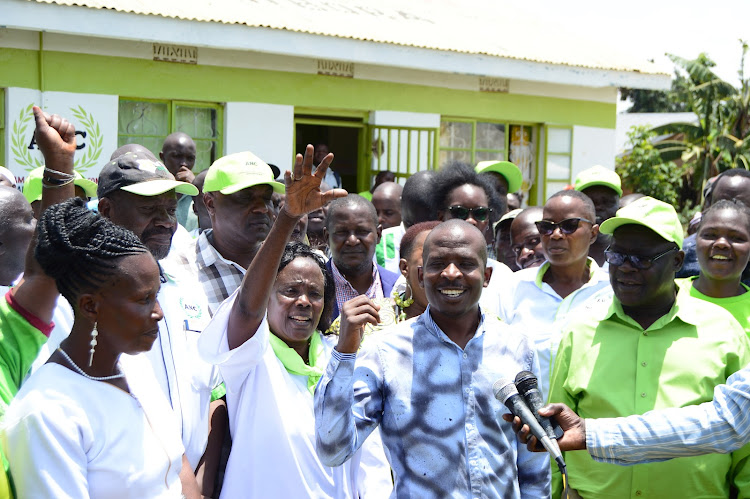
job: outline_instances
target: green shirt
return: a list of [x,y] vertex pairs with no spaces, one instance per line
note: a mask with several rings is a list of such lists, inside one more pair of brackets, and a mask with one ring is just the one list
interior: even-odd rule
[[[727,377],[750,362],[750,340],[726,310],[680,292],[672,309],[644,331],[638,323],[625,314],[619,301],[615,298],[567,326],[564,330],[551,377],[550,402],[564,402],[583,418],[617,417],[644,413],[650,410],[698,404],[712,400],[714,387],[725,382]],[[745,466],[750,450],[747,446],[730,455],[714,454],[626,467],[596,462],[585,452],[565,452],[571,488],[576,489],[583,498],[728,498],[731,484],[739,488],[741,498],[750,495],[750,466]],[[553,473],[553,497],[560,497],[562,486],[560,473]]]
[[[26,376],[38,354],[41,347],[47,340],[52,328],[51,324],[47,325],[18,306],[12,307],[8,300],[12,300],[10,293],[4,298],[0,298],[0,420],[1,422],[9,404],[17,393],[22,382]],[[12,497],[7,480],[8,465],[0,447],[0,457],[4,466],[5,473],[0,472],[0,498],[7,498]]]
[[690,296],[713,303],[727,310],[739,323],[743,328],[750,337],[750,293],[747,292],[750,288],[744,284],[741,284],[746,292],[735,297],[719,298],[710,297],[697,290],[693,285],[698,276],[677,280],[678,285],[682,291],[687,290]]

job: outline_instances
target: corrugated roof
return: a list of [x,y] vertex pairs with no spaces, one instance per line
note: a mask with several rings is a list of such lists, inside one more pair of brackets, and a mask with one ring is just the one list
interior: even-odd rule
[[28,0],[42,3],[93,8],[178,19],[262,27],[373,42],[514,59],[587,68],[656,74],[668,74],[653,64],[604,45],[601,40],[586,39],[585,33],[568,31],[553,19],[546,19],[533,3],[514,2],[499,0],[344,0]]

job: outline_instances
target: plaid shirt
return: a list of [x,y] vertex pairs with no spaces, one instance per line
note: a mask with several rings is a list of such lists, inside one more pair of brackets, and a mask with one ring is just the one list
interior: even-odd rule
[[198,272],[198,277],[208,300],[209,309],[212,316],[222,302],[232,294],[241,284],[246,270],[236,263],[222,257],[209,241],[208,236],[212,233],[212,229],[208,229],[200,234],[196,242],[196,257],[195,262]]
[[[340,272],[333,261],[331,259],[331,265],[335,286],[335,293],[338,308],[340,312],[344,303],[360,295],[360,293],[355,289],[352,286]],[[377,266],[373,264],[372,284],[364,294],[371,299],[380,299],[384,298],[382,286]]]

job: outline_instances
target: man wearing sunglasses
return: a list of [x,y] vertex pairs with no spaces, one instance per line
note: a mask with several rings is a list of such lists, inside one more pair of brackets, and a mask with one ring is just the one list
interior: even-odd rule
[[[615,417],[641,414],[654,409],[690,405],[712,400],[714,388],[750,361],[750,344],[741,327],[721,307],[690,297],[687,293],[677,294],[673,276],[683,263],[683,230],[674,207],[649,197],[644,197],[619,210],[617,216],[604,222],[600,230],[612,236],[611,247],[605,251],[614,298],[599,303],[589,302],[565,328],[554,363],[549,396],[550,402],[564,402],[584,418]],[[740,498],[747,495],[750,471],[744,460],[750,449],[743,449],[732,455],[693,457],[666,462],[624,467],[596,462],[586,453],[569,453],[565,456],[569,475],[569,485],[583,497],[729,497],[730,486],[739,488]],[[561,477],[553,475],[553,497],[558,497],[562,487]]]
[[500,317],[506,322],[514,325],[519,324],[533,336],[539,356],[542,374],[540,382],[544,393],[549,385],[549,375],[562,324],[588,300],[597,295],[611,296],[611,290],[606,273],[602,271],[594,260],[588,257],[589,247],[597,238],[599,226],[594,223],[595,209],[591,200],[582,193],[572,190],[565,190],[554,194],[543,207],[542,220],[535,222],[546,259],[540,267],[523,269],[514,273],[511,282],[501,290],[499,298]]

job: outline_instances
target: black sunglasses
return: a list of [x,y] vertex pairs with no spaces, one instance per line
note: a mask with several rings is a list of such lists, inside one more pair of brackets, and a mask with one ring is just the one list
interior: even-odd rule
[[535,222],[535,223],[540,234],[545,236],[549,236],[553,234],[556,228],[559,228],[562,234],[569,235],[574,233],[578,229],[580,222],[586,222],[593,225],[595,223],[587,219],[578,217],[579,218],[571,218],[565,219],[557,223],[545,220]]
[[674,247],[663,252],[653,256],[648,257],[642,256],[631,255],[612,251],[608,248],[604,251],[605,259],[610,265],[616,266],[620,266],[624,264],[625,260],[628,260],[633,267],[637,269],[644,270],[649,269],[657,259],[679,250]]
[[456,206],[450,206],[448,209],[452,216],[452,217],[464,220],[468,220],[469,216],[478,222],[482,222],[488,219],[489,213],[492,211],[491,208],[485,207],[468,208],[458,205]]

